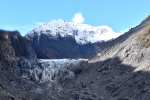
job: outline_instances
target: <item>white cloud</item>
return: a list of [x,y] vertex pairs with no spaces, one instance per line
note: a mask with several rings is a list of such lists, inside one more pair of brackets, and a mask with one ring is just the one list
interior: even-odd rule
[[72,18],[73,22],[78,23],[83,23],[85,20],[82,15],[82,13],[76,13],[73,19]]
[[120,33],[124,33],[130,30],[128,29],[123,29],[125,30],[121,30]]
[[38,25],[42,25],[46,23],[43,22],[33,22]]

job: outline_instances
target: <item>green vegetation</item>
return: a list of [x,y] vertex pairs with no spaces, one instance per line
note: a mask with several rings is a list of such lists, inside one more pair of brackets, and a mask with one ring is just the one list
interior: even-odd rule
[[138,36],[136,44],[137,42],[137,44],[141,44],[142,47],[147,47],[145,48],[150,47],[150,25],[149,25],[142,31],[144,32],[141,32]]
[[57,58],[49,54],[46,54],[46,57],[48,57],[48,59],[55,59]]

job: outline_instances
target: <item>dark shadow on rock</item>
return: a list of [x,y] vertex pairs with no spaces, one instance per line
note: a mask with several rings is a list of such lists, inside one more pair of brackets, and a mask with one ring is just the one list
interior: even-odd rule
[[[0,30],[0,37],[1,43],[7,42],[5,43],[9,44],[10,44],[10,45],[15,52],[15,54],[14,52],[15,56],[20,57],[24,57],[30,59],[35,59],[36,57],[35,51],[33,49],[30,43],[30,40],[28,38],[24,37],[22,37],[20,33],[17,31],[10,31]],[[7,47],[7,45],[4,46]]]
[[[77,75],[72,81],[66,82],[64,81],[62,84],[63,90],[64,88],[63,93],[69,93],[65,95],[63,95],[67,98],[72,97],[77,98],[76,100],[80,99],[89,100],[108,100],[112,99],[117,100],[149,100],[150,94],[149,95],[150,89],[150,73],[148,72],[141,71],[133,72],[135,68],[135,67],[130,66],[128,65],[122,64],[122,61],[117,57],[112,59],[107,59],[107,60],[94,63],[88,63],[85,65],[83,67],[81,63],[80,68],[81,71],[82,69],[82,72],[78,74]],[[75,96],[78,95],[77,97]]]
[[[71,70],[76,74],[74,78],[62,82],[54,83],[47,82],[39,83],[33,81],[29,79],[23,79],[21,73],[19,73],[19,69],[17,63],[13,65],[5,63],[3,63],[3,67],[5,68],[5,72],[4,70],[0,70],[0,82],[1,82],[0,86],[1,91],[6,92],[6,94],[4,94],[0,93],[0,96],[7,96],[7,92],[12,95],[10,96],[15,99],[17,98],[32,99],[47,100],[51,100],[55,97],[56,100],[77,100],[81,99],[88,100],[111,100],[109,99],[118,100],[149,100],[150,94],[149,95],[150,89],[150,73],[142,71],[134,72],[133,72],[135,68],[131,66],[123,64],[121,60],[117,57],[116,58],[108,59],[104,61],[100,61],[95,63],[90,63],[84,62],[77,65],[77,69],[75,70]],[[18,95],[18,97],[14,96]]]

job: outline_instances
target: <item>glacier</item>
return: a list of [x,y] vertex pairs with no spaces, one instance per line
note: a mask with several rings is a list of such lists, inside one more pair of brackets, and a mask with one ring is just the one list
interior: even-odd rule
[[22,78],[29,79],[29,78],[34,81],[41,82],[45,82],[49,81],[50,82],[54,82],[58,80],[58,79],[62,81],[66,79],[68,79],[74,77],[75,74],[74,71],[75,70],[79,67],[80,67],[79,63],[87,62],[88,59],[40,59],[36,60],[30,59],[32,60],[26,59],[21,59],[20,61],[21,71],[23,74],[22,73]]

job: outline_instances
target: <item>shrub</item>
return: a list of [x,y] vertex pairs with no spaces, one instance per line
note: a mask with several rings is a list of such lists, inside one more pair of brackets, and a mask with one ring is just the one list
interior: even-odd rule
[[150,47],[150,25],[149,25],[142,31],[144,32],[141,32],[138,36],[136,43],[137,44],[141,44],[142,47]]

